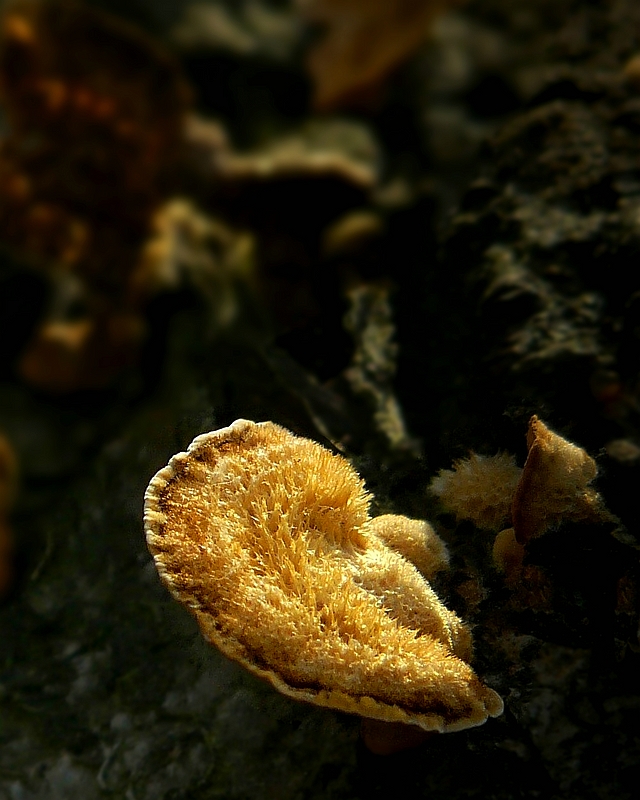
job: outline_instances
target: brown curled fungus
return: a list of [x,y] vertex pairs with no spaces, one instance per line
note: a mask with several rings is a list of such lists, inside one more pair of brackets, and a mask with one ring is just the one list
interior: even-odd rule
[[160,575],[172,594],[194,614],[205,637],[222,651],[290,697],[374,719],[418,725],[425,730],[454,731],[476,726],[501,713],[504,705],[497,693],[483,684],[468,663],[472,649],[471,636],[465,624],[442,604],[416,567],[381,539],[369,514],[370,498],[360,477],[342,457],[271,422],[256,423],[240,419],[229,427],[200,436],[152,479],[145,495],[145,526],[148,544]]
[[597,522],[614,518],[606,510],[598,493],[590,485],[597,475],[597,464],[583,449],[550,430],[535,414],[530,420],[527,436],[528,456],[513,499],[512,516],[516,539],[522,545],[542,535],[552,526],[563,520],[575,522],[588,521]]

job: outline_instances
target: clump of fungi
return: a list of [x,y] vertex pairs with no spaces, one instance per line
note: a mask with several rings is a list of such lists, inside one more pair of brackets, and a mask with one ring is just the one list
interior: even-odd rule
[[524,562],[527,545],[563,522],[617,523],[616,518],[606,509],[600,496],[591,485],[597,474],[597,464],[583,449],[550,430],[535,414],[530,420],[527,436],[528,455],[523,469],[517,467],[513,457],[505,454],[488,457],[472,453],[469,458],[454,462],[454,470],[442,470],[431,483],[430,490],[440,498],[443,506],[459,520],[469,520],[479,528],[497,532],[493,545],[493,559],[496,566],[504,575],[506,584],[514,589],[526,581]]
[[232,426],[196,437],[186,453],[177,454],[151,481],[145,496],[145,526],[148,545],[160,575],[172,594],[195,615],[204,636],[224,653],[293,698],[382,721],[417,726],[425,731],[455,731],[476,726],[502,713],[503,703],[497,693],[483,684],[470,665],[473,646],[468,626],[440,601],[427,580],[448,563],[447,550],[428,523],[396,515],[369,516],[370,498],[362,481],[346,459],[271,422],[237,421]]

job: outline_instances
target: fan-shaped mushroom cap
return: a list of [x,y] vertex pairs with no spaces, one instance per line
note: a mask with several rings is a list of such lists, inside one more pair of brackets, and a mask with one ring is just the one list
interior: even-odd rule
[[484,686],[467,662],[472,652],[469,630],[453,612],[447,610],[415,567],[381,540],[369,515],[369,497],[362,481],[345,459],[274,424],[239,420],[229,427],[197,437],[186,453],[179,453],[152,479],[145,497],[145,524],[148,544],[161,577],[175,597],[194,613],[205,637],[222,651],[294,698],[378,719],[415,724],[427,730],[450,731],[475,726],[502,712],[503,702],[494,691]]

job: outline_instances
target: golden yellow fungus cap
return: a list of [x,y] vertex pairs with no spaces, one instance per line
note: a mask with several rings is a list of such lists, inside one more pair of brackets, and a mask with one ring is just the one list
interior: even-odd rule
[[[148,544],[160,575],[175,597],[194,613],[205,637],[223,652],[291,697],[371,718],[419,725],[425,730],[454,731],[478,725],[503,711],[503,702],[494,691],[484,686],[467,662],[471,654],[471,635],[462,621],[442,604],[417,568],[379,536],[369,513],[370,499],[359,476],[344,458],[273,423],[238,420],[232,426],[197,437],[186,453],[179,453],[152,479],[145,496],[145,525]],[[398,539],[398,518],[393,518],[393,536]],[[416,520],[407,520],[415,538]]]

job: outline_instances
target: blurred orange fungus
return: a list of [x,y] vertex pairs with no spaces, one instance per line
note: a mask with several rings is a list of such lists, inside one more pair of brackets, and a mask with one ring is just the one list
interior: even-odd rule
[[128,265],[122,261],[123,250],[145,235],[151,211],[158,205],[163,175],[173,158],[182,133],[183,115],[188,105],[188,91],[171,59],[152,41],[124,23],[92,9],[62,0],[47,3],[13,2],[3,16],[0,43],[0,90],[11,132],[0,148],[0,230],[7,241],[47,260],[55,260],[85,276],[100,289],[117,289]]
[[182,137],[184,118],[190,102],[190,92],[173,60],[150,38],[130,26],[95,9],[66,0],[40,2],[21,0],[9,4],[0,21],[0,94],[11,133],[0,143],[0,236],[5,243],[53,274],[72,273],[79,279],[88,316],[99,321],[115,313],[136,311],[141,298],[132,297],[129,284],[154,211],[165,198]]
[[314,105],[317,110],[326,111],[360,104],[369,99],[382,80],[401,63],[427,38],[431,24],[436,17],[449,8],[460,4],[464,0],[297,0],[302,13],[310,22],[316,22],[326,28],[325,34],[309,53],[307,65],[315,86]]

